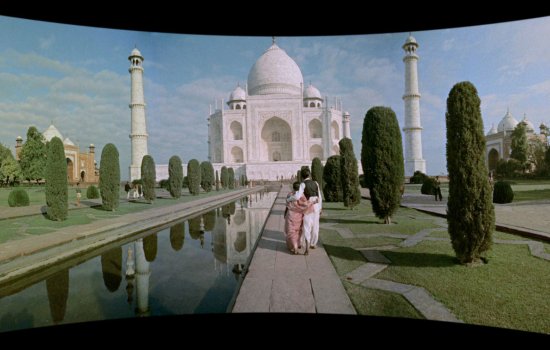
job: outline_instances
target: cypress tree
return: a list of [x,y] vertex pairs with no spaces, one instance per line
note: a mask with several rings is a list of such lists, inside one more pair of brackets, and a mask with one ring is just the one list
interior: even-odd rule
[[[27,139],[21,148],[20,159],[20,164],[22,176],[29,181],[42,179],[45,175],[44,170],[46,166],[46,155],[47,153],[46,142],[42,134],[34,126],[30,126],[27,132]],[[66,164],[65,166],[65,172],[66,170]]]
[[179,156],[175,155],[169,159],[169,175],[168,184],[169,182],[168,188],[170,193],[173,198],[180,198],[182,193],[183,177],[182,161]]
[[53,137],[50,142],[48,148],[48,152],[45,172],[46,178],[46,186],[45,190],[47,207],[47,215],[51,220],[62,221],[66,219],[68,214],[68,192],[67,165],[64,150],[63,142],[57,137]]
[[343,195],[342,191],[340,171],[341,171],[340,162],[340,155],[335,155],[328,158],[324,168],[323,175],[324,186],[323,190],[325,201],[330,202],[343,202]]
[[105,145],[102,151],[100,163],[99,178],[99,187],[102,200],[103,209],[113,211],[117,209],[119,205],[120,170],[119,161],[119,154],[115,144],[110,143]]
[[358,169],[357,160],[355,156],[351,139],[347,138],[344,138],[339,141],[340,154],[341,178],[341,182],[343,195],[344,205],[352,209],[360,203],[361,196],[359,184]]
[[193,159],[189,161],[188,166],[188,170],[189,192],[193,195],[199,195],[200,191],[201,175],[200,165],[198,161],[199,160]]
[[208,161],[204,161],[200,164],[201,174],[201,186],[205,192],[209,192],[212,190],[214,179],[214,170],[212,164]]
[[448,228],[453,248],[457,257],[462,264],[466,264],[480,261],[483,253],[490,249],[495,222],[494,208],[492,202],[492,192],[487,173],[487,168],[485,162],[485,139],[480,107],[480,101],[475,86],[469,82],[456,83],[448,95],[446,119],[447,137],[446,153],[449,178],[449,193],[447,214]]
[[155,188],[156,178],[156,174],[155,163],[153,157],[149,155],[145,155],[142,160],[141,168],[141,172],[143,187],[143,195],[145,200],[152,202],[156,197]]
[[391,217],[398,208],[401,200],[401,188],[404,178],[404,164],[401,134],[396,116],[393,110],[387,107],[372,107],[365,115],[363,127],[361,159],[365,176],[365,181],[370,192],[372,209],[376,216],[388,224],[391,223]]
[[229,189],[233,189],[235,188],[234,177],[234,169],[231,167],[229,167],[227,173],[228,171],[228,185]]
[[311,169],[311,173],[312,179],[318,183],[321,190],[321,192],[324,186],[323,179],[323,166],[321,160],[317,157],[315,157],[312,161]]
[[228,183],[229,179],[228,176],[228,172],[227,167],[223,166],[222,165],[221,172],[221,184],[223,189],[227,189],[228,187]]
[[216,189],[216,191],[219,191],[220,187],[220,183],[218,170],[216,170],[215,173]]

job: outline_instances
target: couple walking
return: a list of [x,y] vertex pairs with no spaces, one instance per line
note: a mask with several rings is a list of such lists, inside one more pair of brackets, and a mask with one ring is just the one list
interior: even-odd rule
[[315,249],[318,240],[319,232],[319,219],[322,208],[322,199],[319,186],[317,182],[310,179],[310,171],[308,167],[301,170],[301,178],[305,179],[302,183],[296,182],[293,185],[293,191],[288,194],[286,201],[287,203],[285,213],[285,233],[287,246],[291,253],[298,254],[301,247],[305,246],[304,256],[309,254],[309,248]]

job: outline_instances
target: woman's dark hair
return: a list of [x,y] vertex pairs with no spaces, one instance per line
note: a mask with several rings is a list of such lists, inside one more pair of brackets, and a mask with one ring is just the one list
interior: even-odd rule
[[293,185],[293,189],[294,191],[298,191],[300,186],[300,182],[294,182]]
[[310,169],[308,168],[304,168],[302,169],[301,170],[301,175],[302,179],[305,179],[309,177],[310,175]]

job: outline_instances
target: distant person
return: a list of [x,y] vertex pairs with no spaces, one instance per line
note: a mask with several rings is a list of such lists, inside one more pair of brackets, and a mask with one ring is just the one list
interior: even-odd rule
[[300,182],[293,182],[293,191],[287,194],[286,207],[284,215],[285,221],[285,235],[287,247],[292,254],[298,254],[298,251],[301,247],[299,242],[300,242],[302,235],[303,218],[305,213],[313,211],[313,207],[309,201],[303,195],[298,201],[294,197],[300,187]]
[[438,175],[437,177],[436,175],[435,180],[434,186],[435,200],[437,201],[439,197],[439,201],[442,201],[442,195],[440,186],[441,186]]
[[494,180],[493,173],[491,170],[489,173],[489,183],[491,187],[491,190],[493,190],[494,186]]
[[131,198],[130,197],[130,191],[132,188],[132,187],[129,182],[126,182],[125,187],[124,186],[126,193],[127,191],[127,199]]
[[80,183],[81,182],[77,182],[76,189],[76,195],[77,207],[80,207],[81,192],[81,188],[79,187]]

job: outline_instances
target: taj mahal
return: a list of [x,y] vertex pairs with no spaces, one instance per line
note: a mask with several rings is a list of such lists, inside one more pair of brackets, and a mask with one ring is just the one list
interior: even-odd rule
[[[349,113],[343,110],[341,99],[331,97],[332,105],[327,96],[323,96],[318,88],[310,83],[306,86],[299,66],[276,42],[274,37],[272,43],[251,67],[244,88],[238,84],[229,95],[229,99],[216,104],[207,117],[208,137],[208,159],[218,172],[223,166],[232,167],[237,178],[244,174],[249,180],[266,180],[291,179],[302,166],[311,166],[312,160],[317,157],[324,163],[330,156],[339,155],[339,141],[344,138],[351,138]],[[417,65],[418,57],[416,51],[418,44],[410,34],[403,46],[405,70],[405,92],[403,96],[405,107],[404,141],[405,155],[405,173],[410,176],[417,170],[426,172],[426,163],[422,156],[420,112]],[[136,47],[129,56],[131,81],[131,131],[130,135],[132,159],[129,171],[131,180],[140,178],[141,159],[148,153],[144,94],[143,89],[143,57]],[[157,165],[157,180],[168,177],[166,165]]]

